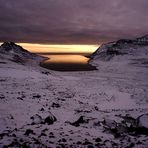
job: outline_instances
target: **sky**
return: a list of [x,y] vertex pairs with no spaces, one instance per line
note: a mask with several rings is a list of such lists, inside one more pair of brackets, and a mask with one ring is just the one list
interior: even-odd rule
[[148,34],[148,0],[0,0],[0,42],[7,41],[11,41],[19,43],[53,44],[58,44],[71,45],[75,44],[90,45],[98,45],[107,42],[112,41],[123,38],[132,38],[137,37]]
[[67,53],[84,54],[88,55],[94,52],[95,52],[95,50],[100,46],[98,45],[87,45],[79,44],[81,45],[75,44],[70,44],[72,45],[64,44],[38,44],[22,43],[17,43],[21,46],[30,51],[34,53],[38,53],[46,55],[44,54],[47,53],[52,53],[56,54],[59,53],[63,54]]

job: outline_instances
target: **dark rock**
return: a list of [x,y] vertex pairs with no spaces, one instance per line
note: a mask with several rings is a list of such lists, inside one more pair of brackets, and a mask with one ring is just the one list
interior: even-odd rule
[[63,141],[61,142],[65,142],[68,141],[64,138],[60,139]]
[[61,106],[57,103],[52,103],[51,107],[55,108],[59,108]]
[[100,138],[96,138],[95,142],[101,142],[102,140]]
[[102,122],[104,125],[105,126],[108,128],[113,129],[117,127],[117,122],[113,120],[108,119],[104,119],[104,121]]
[[16,134],[12,134],[13,137],[16,137]]
[[33,95],[33,99],[37,98],[41,98],[41,95],[37,94],[38,95]]
[[44,133],[41,133],[40,137],[43,136],[48,136]]
[[109,49],[108,51],[107,49],[107,55],[119,55],[122,54],[118,51],[113,49]]
[[5,96],[2,94],[0,94],[0,99],[5,99]]
[[88,141],[86,141],[82,144],[85,145],[92,145],[92,143]]
[[40,73],[43,73],[41,74],[49,75],[51,73],[49,72],[44,71]]
[[33,130],[29,129],[26,130],[24,135],[29,136],[30,134],[34,134]]
[[76,121],[72,123],[69,123],[72,125],[77,127],[81,125],[80,124],[84,123],[88,123],[88,121],[84,119],[84,116],[80,116],[80,118]]
[[23,98],[21,97],[17,97],[18,100],[23,100]]
[[44,119],[43,123],[45,123],[50,124],[48,125],[55,123],[53,122],[57,121],[56,117],[51,114],[52,115],[50,115]]
[[134,145],[136,144],[132,143],[128,146],[124,148],[132,148],[136,146]]
[[51,135],[54,135],[53,132],[48,133]]
[[0,135],[0,139],[3,139],[4,136],[8,136],[8,134],[6,133],[1,133]]
[[146,135],[148,135],[148,114],[144,114],[140,116],[136,119],[132,118],[132,117],[128,119],[131,119],[127,121],[127,119],[125,119],[126,124],[128,124],[126,123],[130,121],[131,123],[132,124],[128,127],[128,131],[127,132],[132,135],[143,135],[141,134]]
[[44,108],[41,108],[40,111],[44,111]]
[[138,128],[134,128],[132,129],[133,133],[132,131],[133,135],[147,135],[148,137],[148,129],[143,127],[136,127]]
[[60,145],[59,143],[60,148],[66,148],[66,146],[65,145],[60,143]]
[[19,55],[14,55],[12,60],[11,61],[22,64],[26,63],[25,62]]
[[0,61],[0,64],[7,64],[7,62]]
[[81,145],[83,143],[79,141],[78,140],[77,145]]
[[100,148],[100,143],[96,143],[95,146],[98,148]]
[[124,116],[119,116],[124,119],[123,123],[124,123],[129,127],[135,127],[137,124],[137,119],[134,118],[128,115]]

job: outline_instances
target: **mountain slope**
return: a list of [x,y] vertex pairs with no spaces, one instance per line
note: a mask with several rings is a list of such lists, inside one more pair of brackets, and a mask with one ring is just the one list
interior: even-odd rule
[[24,64],[35,63],[35,62],[37,63],[44,59],[46,59],[36,54],[32,53],[31,53],[28,51],[24,49],[20,46],[12,42],[4,42],[0,47],[0,59],[4,61],[5,60],[7,61],[5,62],[10,61],[15,62],[19,64]]
[[101,46],[92,54],[91,58],[94,60],[98,59],[102,60],[106,60],[106,61],[111,59],[115,56],[120,55],[130,55],[134,56],[143,55],[148,55],[148,36],[143,36],[143,37],[135,39],[136,40],[123,39],[113,42],[108,43]]
[[[108,60],[101,59],[97,60],[93,59],[99,70],[83,72],[57,72],[46,70],[38,65],[40,57],[36,56],[35,57],[31,54],[14,46],[13,48],[1,48],[0,59],[0,143],[0,147],[32,147],[30,148],[65,147],[79,148],[86,147],[103,147],[107,148],[116,147],[147,147],[148,143],[147,133],[148,121],[148,116],[147,97],[148,91],[147,68],[144,66],[129,64],[131,57],[136,57],[128,54],[115,54]],[[22,63],[11,61],[16,53],[24,62]]]
[[98,69],[101,70],[114,71],[119,72],[127,71],[125,72],[138,69],[135,67],[143,67],[147,72],[148,62],[148,36],[146,36],[132,40],[125,39],[119,40],[115,42],[108,43],[101,46],[92,54],[90,62],[91,64],[97,66]]

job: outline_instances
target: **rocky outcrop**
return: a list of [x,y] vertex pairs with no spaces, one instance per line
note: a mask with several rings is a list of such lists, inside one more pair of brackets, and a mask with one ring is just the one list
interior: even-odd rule
[[57,121],[56,117],[52,114],[50,113],[47,117],[43,118],[39,115],[37,114],[33,116],[30,118],[32,121],[32,125],[39,124],[46,124],[50,125],[54,123],[56,121]]
[[[148,35],[145,36],[131,40],[132,39],[123,39],[113,42],[112,42],[105,44],[101,45],[91,56],[92,61],[93,60],[98,59],[108,61],[114,57],[114,56],[119,55],[138,55],[141,51],[141,53],[146,54],[148,55],[148,48],[145,49],[145,47],[148,47]],[[143,50],[140,49],[139,52],[138,50],[140,47],[141,49],[142,46]]]
[[126,135],[126,134],[138,136],[136,135],[148,135],[148,114],[144,114],[142,115],[135,119],[135,118],[128,116],[119,116],[123,119],[122,122],[117,123],[117,122],[113,120],[105,119],[104,120],[102,123],[104,128],[105,128],[106,131],[108,131],[116,137],[116,138],[119,137]]

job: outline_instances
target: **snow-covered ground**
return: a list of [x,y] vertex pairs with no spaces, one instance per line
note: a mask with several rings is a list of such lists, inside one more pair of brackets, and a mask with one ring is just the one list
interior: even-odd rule
[[[146,47],[142,47],[140,52],[135,55],[115,55],[109,58],[111,60],[101,60],[97,58],[97,53],[91,61],[92,64],[97,66],[98,70],[82,72],[58,72],[45,69],[38,66],[39,60],[42,58],[31,59],[26,63],[24,63],[18,58],[20,62],[12,60],[12,54],[0,53],[0,147],[29,147],[34,148],[43,147],[60,148],[69,147],[73,148],[112,147],[129,147],[146,148],[148,144],[148,127],[148,78],[148,46]],[[141,55],[141,51],[146,51]]]

